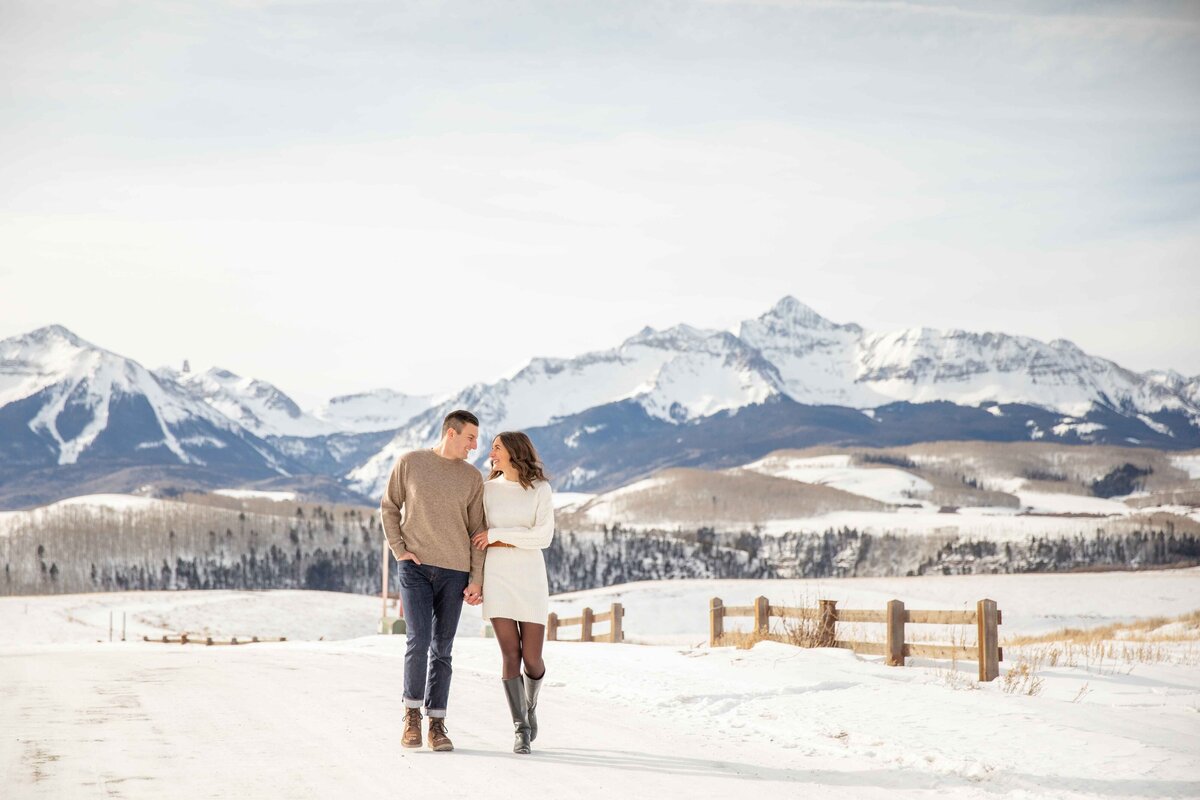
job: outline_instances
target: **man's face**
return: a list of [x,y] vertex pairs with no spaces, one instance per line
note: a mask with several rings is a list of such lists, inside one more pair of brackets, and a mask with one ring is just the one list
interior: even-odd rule
[[477,449],[479,432],[477,426],[468,423],[463,426],[463,431],[458,432],[451,428],[447,430],[447,454],[454,458],[467,459],[471,451]]

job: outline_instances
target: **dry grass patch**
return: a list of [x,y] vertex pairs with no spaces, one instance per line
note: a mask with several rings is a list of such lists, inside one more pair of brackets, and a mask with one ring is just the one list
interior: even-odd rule
[[1029,696],[1035,696],[1042,690],[1045,680],[1037,676],[1036,672],[1040,665],[1037,660],[1029,660],[1022,656],[1015,665],[1001,674],[1001,687],[1004,692],[1010,694],[1021,694]]
[[1200,609],[1175,617],[1154,617],[1086,629],[1068,628],[1040,635],[1007,637],[1003,643],[1009,652],[1019,653],[1019,659],[1030,660],[1035,670],[1041,666],[1081,668],[1105,674],[1127,672],[1139,664],[1171,664],[1200,667]]
[[1021,646],[1046,643],[1059,643],[1067,641],[1081,644],[1100,641],[1115,640],[1130,642],[1188,642],[1200,640],[1200,609],[1174,617],[1158,616],[1091,628],[1067,628],[1039,635],[1006,637],[1003,644],[1007,646]]

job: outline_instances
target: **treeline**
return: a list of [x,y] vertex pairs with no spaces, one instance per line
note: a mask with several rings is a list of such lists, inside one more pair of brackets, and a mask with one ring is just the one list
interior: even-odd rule
[[[153,509],[123,510],[66,506],[37,513],[0,535],[0,594],[13,595],[144,589],[316,589],[370,594],[378,591],[383,537],[377,514],[369,509],[299,504],[286,507],[258,505],[251,510],[180,503]],[[816,533],[763,534],[755,532],[727,533],[704,527],[690,532],[633,532],[614,527],[602,533],[560,532],[545,555],[552,592],[562,592],[634,581],[689,578],[793,578],[1060,571],[1093,568],[1147,568],[1200,562],[1196,533],[1175,530],[1168,521],[1162,529],[1096,530],[1094,534],[1004,541],[966,539],[951,531],[922,536],[869,534],[847,527]],[[398,589],[396,570],[391,571],[391,589]]]
[[296,504],[290,513],[269,513],[170,503],[152,511],[70,507],[50,509],[13,527],[0,540],[0,593],[11,595],[146,589],[232,588],[238,589],[313,588],[367,593],[377,590],[383,534],[376,514],[367,509]]
[[[597,534],[560,533],[545,554],[552,594],[638,581],[695,578],[829,578],[939,574],[952,575],[1071,571],[1104,568],[1150,568],[1200,563],[1200,536],[1162,531],[1145,531],[1064,538],[1035,537],[1022,542],[958,540],[939,542],[929,537],[878,536],[847,528],[816,534],[788,534],[774,538],[747,534],[725,535],[702,530],[691,535],[639,534],[621,531]],[[299,588],[372,594],[379,591],[379,551],[347,553],[338,550],[286,551],[273,547],[260,557],[252,553],[233,561],[211,558],[177,559],[173,566],[164,562],[156,574],[143,565],[98,572],[92,590],[137,589],[269,589]],[[394,568],[391,572],[392,591],[398,590]]]
[[983,574],[1072,571],[1087,569],[1134,569],[1200,564],[1200,536],[1167,529],[1112,533],[1099,530],[1094,534],[1065,537],[1032,537],[1019,541],[970,540],[954,535],[903,536],[869,534],[845,527],[817,533],[791,533],[775,536],[747,533],[720,533],[706,528],[688,534],[634,533],[619,529],[602,534],[559,534],[546,553],[551,592],[573,591],[635,581],[686,578],[827,578],[943,574]]

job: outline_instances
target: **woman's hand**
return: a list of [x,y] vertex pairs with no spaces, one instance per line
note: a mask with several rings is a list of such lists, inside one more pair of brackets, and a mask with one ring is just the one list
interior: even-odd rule
[[489,544],[489,529],[485,529],[478,532],[472,536],[472,545],[477,549],[486,550]]

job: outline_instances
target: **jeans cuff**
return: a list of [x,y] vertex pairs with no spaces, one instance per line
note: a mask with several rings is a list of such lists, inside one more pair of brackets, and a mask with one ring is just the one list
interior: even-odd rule
[[428,707],[425,711],[425,715],[430,718],[446,718],[446,709],[428,709]]
[[421,708],[423,704],[421,700],[415,700],[404,697],[404,706],[407,708]]

